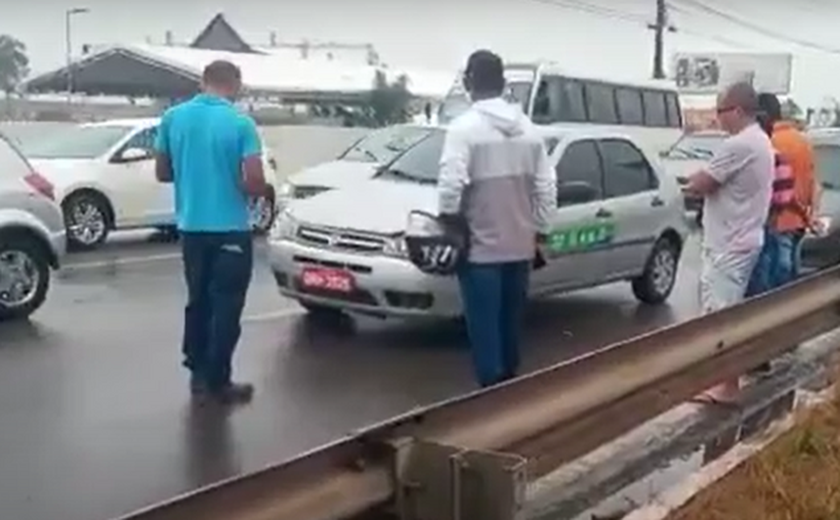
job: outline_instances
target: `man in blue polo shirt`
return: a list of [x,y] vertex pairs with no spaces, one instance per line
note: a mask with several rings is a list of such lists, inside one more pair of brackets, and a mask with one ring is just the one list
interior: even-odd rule
[[217,60],[206,67],[203,74],[203,93],[166,111],[162,118],[157,139],[156,173],[159,182],[174,182],[176,218],[182,242],[185,277],[188,291],[183,340],[184,365],[192,372],[191,389],[194,395],[229,402],[249,401],[254,391],[252,385],[235,383],[231,379],[231,362],[241,331],[240,320],[252,271],[252,241],[249,219],[249,198],[264,195],[266,187],[261,157],[261,144],[254,121],[231,104],[241,90],[241,72],[234,64]]

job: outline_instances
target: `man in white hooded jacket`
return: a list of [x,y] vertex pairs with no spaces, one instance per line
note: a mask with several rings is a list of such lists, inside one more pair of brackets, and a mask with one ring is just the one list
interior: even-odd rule
[[549,163],[543,140],[520,107],[503,100],[505,84],[503,62],[498,56],[488,51],[477,51],[470,56],[464,75],[464,84],[473,102],[469,110],[454,120],[448,128],[442,156],[438,183],[439,201],[439,216],[444,225],[465,223],[469,234],[469,251],[465,262],[457,270],[476,374],[481,386],[490,386],[515,377],[519,363],[519,338],[522,317],[527,298],[529,276],[537,249],[548,232],[550,217],[556,206],[556,186],[554,172]]

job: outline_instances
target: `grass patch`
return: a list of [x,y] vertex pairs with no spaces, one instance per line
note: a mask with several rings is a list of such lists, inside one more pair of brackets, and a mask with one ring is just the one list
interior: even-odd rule
[[670,516],[668,520],[840,520],[840,390],[829,403],[798,413],[796,426],[771,444],[768,448],[698,495],[681,509]]

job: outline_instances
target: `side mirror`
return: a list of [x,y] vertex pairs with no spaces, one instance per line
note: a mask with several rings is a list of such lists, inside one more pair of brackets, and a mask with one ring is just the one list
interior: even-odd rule
[[118,162],[132,162],[147,159],[151,157],[149,151],[139,148],[128,148],[123,151],[117,156]]
[[598,190],[589,183],[580,181],[559,184],[557,188],[557,199],[559,206],[564,206],[591,202],[597,200],[599,196]]

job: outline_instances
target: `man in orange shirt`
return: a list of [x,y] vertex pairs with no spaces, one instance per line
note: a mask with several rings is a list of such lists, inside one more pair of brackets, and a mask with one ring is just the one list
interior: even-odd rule
[[767,118],[774,124],[771,139],[774,148],[791,167],[794,180],[794,201],[778,213],[770,224],[773,231],[779,236],[777,265],[772,280],[773,287],[778,287],[792,281],[798,276],[800,267],[800,243],[807,230],[812,227],[815,214],[817,188],[814,171],[814,156],[812,147],[806,136],[799,130],[794,122],[783,120],[781,106],[775,95],[762,93]]

